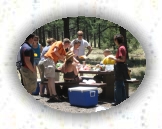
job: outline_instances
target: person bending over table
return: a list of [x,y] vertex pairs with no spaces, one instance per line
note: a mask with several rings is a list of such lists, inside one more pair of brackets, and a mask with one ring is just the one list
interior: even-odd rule
[[47,90],[47,95],[44,94],[43,89],[44,85],[43,82],[45,81],[49,81],[45,78],[44,77],[44,67],[43,63],[45,58],[44,56],[49,49],[51,45],[55,42],[57,41],[53,38],[49,38],[51,39],[47,39],[46,42],[48,45],[43,48],[41,55],[41,59],[38,64],[38,66],[40,70],[40,75],[41,81],[39,85],[40,87],[40,96],[43,97],[47,96],[48,98],[50,95],[49,90],[47,85],[45,85],[45,86]]
[[60,102],[62,101],[59,97],[56,92],[55,85],[55,64],[60,60],[64,62],[66,53],[65,49],[69,48],[70,44],[70,40],[67,38],[65,38],[62,43],[62,41],[58,41],[54,43],[53,43],[47,52],[44,56],[45,57],[43,64],[45,69],[44,74],[45,76],[48,80],[48,86],[50,94],[50,99],[46,102]]

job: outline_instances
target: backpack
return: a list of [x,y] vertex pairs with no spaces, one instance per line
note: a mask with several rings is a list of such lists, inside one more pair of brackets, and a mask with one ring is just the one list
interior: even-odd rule
[[21,49],[22,46],[21,46],[18,52],[17,57],[17,63],[16,61],[17,70],[21,70],[20,69],[22,65],[21,56],[21,51],[20,53]]

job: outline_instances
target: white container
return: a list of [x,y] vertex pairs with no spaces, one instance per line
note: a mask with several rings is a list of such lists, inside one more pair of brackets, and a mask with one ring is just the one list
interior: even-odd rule
[[106,65],[105,67],[105,71],[114,71],[114,65]]

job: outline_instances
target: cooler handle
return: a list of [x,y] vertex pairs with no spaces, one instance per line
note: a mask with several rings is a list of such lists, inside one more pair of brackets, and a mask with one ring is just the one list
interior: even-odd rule
[[95,91],[90,91],[90,97],[95,97]]

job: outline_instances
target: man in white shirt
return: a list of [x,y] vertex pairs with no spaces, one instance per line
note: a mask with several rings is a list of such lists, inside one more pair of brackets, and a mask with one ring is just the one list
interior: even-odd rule
[[[76,38],[80,41],[81,41],[80,47],[79,48],[78,57],[81,56],[86,55],[87,56],[91,53],[92,49],[92,48],[89,43],[85,40],[83,38],[83,32],[82,31],[78,31],[77,34],[78,38]],[[85,48],[89,49],[88,50],[88,52],[89,53],[85,54]],[[74,40],[71,42],[71,46],[75,45],[74,44],[74,41],[73,43]]]

